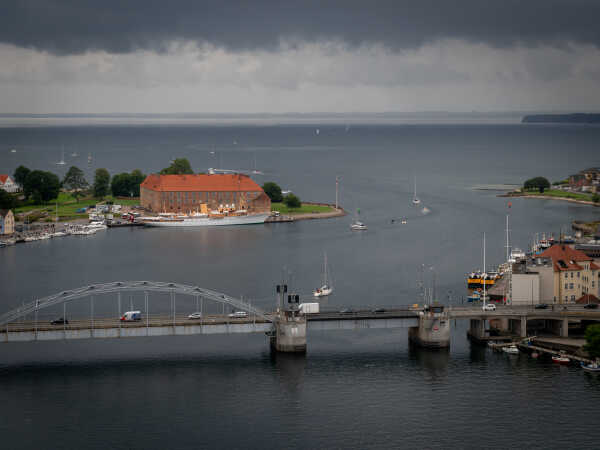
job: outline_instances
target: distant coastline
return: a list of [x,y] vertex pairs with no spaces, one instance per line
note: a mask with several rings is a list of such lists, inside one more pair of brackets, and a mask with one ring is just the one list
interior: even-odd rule
[[592,201],[581,200],[572,198],[553,196],[540,194],[530,194],[519,192],[511,192],[504,194],[499,194],[498,197],[517,197],[538,199],[553,200],[565,201],[575,203],[592,206],[600,206],[600,204],[596,203]]
[[596,113],[575,113],[571,114],[550,114],[528,115],[524,116],[521,123],[576,123],[593,124],[600,123],[600,114]]

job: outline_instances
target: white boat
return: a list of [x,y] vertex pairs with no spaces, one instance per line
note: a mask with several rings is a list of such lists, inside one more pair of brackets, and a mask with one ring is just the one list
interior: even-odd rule
[[367,230],[368,228],[364,223],[359,221],[356,221],[352,223],[351,228],[354,231],[358,231]]
[[583,362],[580,363],[583,370],[588,372],[599,373],[600,373],[600,365],[597,361],[592,363],[586,364]]
[[511,346],[504,347],[503,346],[502,351],[509,354],[518,354],[519,352],[518,347],[515,345],[509,345]]
[[188,216],[161,216],[157,219],[153,220],[142,220],[146,226],[159,227],[189,227],[212,226],[244,225],[264,223],[269,214],[247,214],[243,211],[237,211],[232,215],[213,214],[209,215],[205,214],[201,214]]
[[329,279],[328,274],[327,259],[327,255],[325,252],[324,257],[324,269],[322,286],[316,289],[313,293],[314,297],[322,297],[330,295],[333,291],[333,287]]
[[355,214],[354,219],[351,225],[351,230],[356,231],[360,231],[367,230],[367,226],[363,222],[359,220],[360,213],[360,209],[357,209]]
[[69,234],[65,231],[59,231],[52,234],[52,237],[62,237],[67,235]]
[[45,233],[40,234],[39,239],[42,240],[50,239],[53,236],[49,233]]
[[99,230],[106,229],[108,228],[106,224],[104,222],[100,221],[92,221],[88,225],[87,224],[88,228]]
[[30,236],[28,236],[24,238],[25,243],[26,242],[31,242],[36,241],[40,238],[38,236],[34,235]]
[[57,165],[61,165],[61,166],[66,164],[65,159],[64,161],[64,157],[65,153],[63,148],[62,153],[61,160],[55,164]]
[[11,152],[11,153],[15,153],[18,151],[16,149],[12,149]]
[[417,205],[421,203],[420,199],[417,197],[416,184],[416,177],[415,175],[414,184],[414,193],[412,203],[415,205]]
[[80,155],[76,152],[73,152],[71,155],[71,157],[77,157]]

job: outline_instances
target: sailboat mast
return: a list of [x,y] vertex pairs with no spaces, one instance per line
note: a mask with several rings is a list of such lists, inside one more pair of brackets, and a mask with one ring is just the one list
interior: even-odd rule
[[506,220],[506,261],[508,261],[510,256],[510,252],[509,235],[509,216],[507,213]]
[[485,231],[483,234],[483,287],[483,304],[485,307],[486,297],[486,248],[485,235]]

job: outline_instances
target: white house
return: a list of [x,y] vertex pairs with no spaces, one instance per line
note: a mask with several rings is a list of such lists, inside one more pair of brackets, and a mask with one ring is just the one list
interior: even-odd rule
[[0,188],[6,191],[7,192],[14,193],[19,191],[20,189],[19,185],[16,183],[14,181],[9,175],[4,174],[0,174]]

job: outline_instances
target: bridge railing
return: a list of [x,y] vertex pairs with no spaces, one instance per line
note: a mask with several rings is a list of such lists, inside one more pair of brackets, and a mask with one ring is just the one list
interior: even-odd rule
[[210,289],[176,283],[166,282],[140,281],[118,281],[107,283],[99,283],[65,291],[32,301],[0,315],[0,327],[19,319],[33,314],[37,316],[38,312],[50,307],[89,297],[98,294],[104,294],[128,292],[144,292],[147,302],[147,295],[151,292],[157,292],[170,294],[173,314],[175,313],[174,303],[176,294],[199,297],[227,305],[239,310],[245,311],[268,321],[273,319],[263,311],[247,302]]

